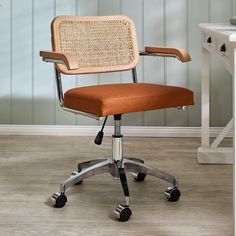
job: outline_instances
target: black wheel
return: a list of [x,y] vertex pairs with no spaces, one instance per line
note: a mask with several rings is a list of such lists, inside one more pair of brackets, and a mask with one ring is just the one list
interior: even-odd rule
[[[76,171],[73,171],[71,174],[71,176],[75,176],[76,175],[80,172],[82,171],[80,170]],[[78,182],[74,185],[79,185],[84,181],[82,180]]]
[[115,211],[117,218],[119,221],[124,222],[129,220],[131,215],[132,215],[132,211],[131,210],[128,206],[118,205],[118,206]]
[[165,192],[165,194],[168,200],[173,202],[178,201],[181,195],[181,194],[180,190],[176,187],[169,187]]
[[53,194],[51,198],[52,202],[54,206],[54,207],[59,208],[65,207],[63,206],[65,205],[67,201],[67,196],[66,198],[65,194],[57,192]]
[[137,172],[139,173],[133,173],[133,176],[136,181],[140,182],[144,181],[144,180],[146,176],[146,174],[145,173],[141,173]]

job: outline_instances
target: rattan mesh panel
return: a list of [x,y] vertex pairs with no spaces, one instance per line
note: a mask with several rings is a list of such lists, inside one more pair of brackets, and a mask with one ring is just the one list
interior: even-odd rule
[[124,20],[117,20],[95,21],[76,21],[66,20],[60,22],[58,30],[59,35],[60,47],[61,51],[69,53],[73,55],[77,58],[78,62],[80,68],[101,67],[118,66],[122,66],[127,65],[133,62],[135,58],[135,49],[133,45],[132,30],[131,32],[130,23]]

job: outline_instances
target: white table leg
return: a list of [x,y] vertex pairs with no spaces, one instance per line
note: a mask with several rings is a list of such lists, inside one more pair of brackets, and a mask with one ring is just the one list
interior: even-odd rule
[[198,148],[198,162],[202,164],[232,164],[232,156],[233,152],[232,148],[226,147],[218,147],[219,142],[223,139],[228,132],[229,132],[233,122],[229,122],[229,125],[227,125],[213,143],[210,147],[210,133],[209,135],[210,127],[210,108],[209,85],[209,81],[210,61],[209,63],[210,52],[203,45],[202,50],[202,66],[201,89],[201,102],[202,107],[201,112],[201,147]]
[[236,124],[235,120],[236,122],[235,116],[236,118],[236,98],[235,94],[236,90],[236,49],[234,46],[233,59],[233,121],[234,119],[233,124],[233,197],[234,219],[234,235],[236,235],[236,206],[235,208],[236,200],[236,170],[235,166],[236,150],[236,132],[235,130]]
[[209,51],[203,47],[202,48],[202,67],[201,86],[201,93],[202,91],[201,98],[202,107],[201,112],[201,147],[204,148],[209,148],[209,117],[210,119],[209,112],[209,66],[210,68],[209,61]]

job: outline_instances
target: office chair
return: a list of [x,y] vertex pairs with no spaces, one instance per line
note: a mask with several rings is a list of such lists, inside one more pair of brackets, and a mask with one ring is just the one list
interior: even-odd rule
[[[185,50],[176,48],[156,47],[145,47],[145,51],[139,52],[137,42],[135,28],[133,21],[129,18],[124,16],[95,16],[91,17],[73,16],[58,16],[53,21],[51,25],[53,51],[41,51],[40,54],[44,61],[54,63],[56,75],[56,82],[60,106],[66,111],[82,115],[100,120],[105,117],[104,123],[101,130],[95,139],[95,143],[99,145],[102,143],[103,131],[107,117],[114,116],[114,134],[112,137],[112,156],[106,159],[100,159],[79,163],[77,168],[66,181],[61,184],[60,191],[53,194],[51,198],[55,207],[63,207],[67,201],[65,193],[66,189],[77,184],[81,184],[83,180],[91,176],[103,173],[110,173],[115,179],[120,180],[123,190],[125,198],[124,204],[121,204],[114,210],[119,221],[127,221],[132,214],[129,204],[129,191],[126,176],[126,172],[132,172],[136,181],[143,181],[148,174],[162,179],[172,184],[164,193],[169,201],[177,201],[180,196],[180,192],[177,180],[171,175],[155,168],[145,165],[143,160],[134,158],[128,158],[123,156],[122,146],[121,119],[123,114],[134,112],[139,112],[157,109],[162,109],[174,107],[183,107],[189,105],[193,105],[193,92],[185,88],[147,83],[138,83],[137,79],[136,66],[140,56],[151,56],[174,57],[183,62],[187,62],[192,60]],[[61,74],[70,75],[77,75],[84,74],[127,71],[131,69],[133,81],[129,83],[106,84],[72,88],[63,93]]]

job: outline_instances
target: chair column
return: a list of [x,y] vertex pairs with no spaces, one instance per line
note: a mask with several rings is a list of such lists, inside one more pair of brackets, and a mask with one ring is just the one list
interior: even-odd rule
[[113,149],[112,157],[115,164],[114,165],[116,169],[118,179],[120,179],[120,180],[125,197],[125,204],[119,204],[115,210],[115,213],[117,217],[120,221],[125,221],[129,220],[130,216],[132,215],[132,211],[129,207],[129,192],[128,185],[124,168],[123,159],[123,137],[121,133],[121,115],[114,115],[114,134],[112,137],[112,151]]
[[114,135],[112,137],[112,156],[114,161],[118,162],[120,161],[122,165],[123,155],[123,135],[121,135],[121,115],[114,115]]

